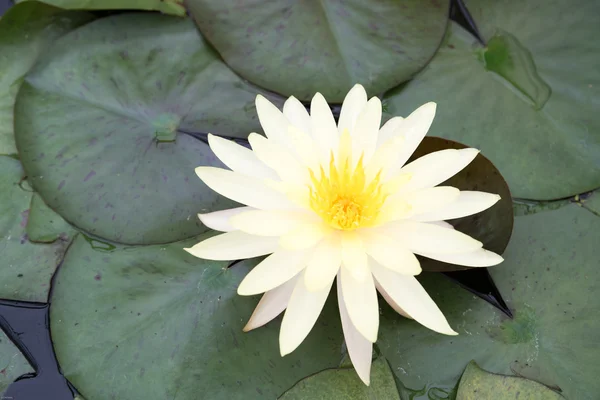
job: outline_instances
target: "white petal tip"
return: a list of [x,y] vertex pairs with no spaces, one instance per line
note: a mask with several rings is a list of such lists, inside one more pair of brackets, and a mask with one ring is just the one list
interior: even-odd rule
[[296,347],[291,347],[291,346],[280,343],[280,351],[281,357],[283,357],[291,353],[295,350]]
[[251,289],[245,286],[247,285],[243,285],[243,281],[238,288],[237,290],[237,294],[241,296],[250,296],[257,295],[263,293],[262,291],[250,290]]

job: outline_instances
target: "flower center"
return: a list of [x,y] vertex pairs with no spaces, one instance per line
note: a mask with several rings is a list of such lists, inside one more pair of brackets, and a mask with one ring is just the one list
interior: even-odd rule
[[326,175],[322,167],[318,177],[310,170],[312,185],[310,189],[310,207],[330,226],[339,230],[352,230],[377,224],[380,211],[387,197],[387,193],[382,188],[379,173],[370,182],[366,182],[362,156],[354,169],[350,165],[350,158],[346,157],[336,165],[336,161],[332,154],[329,167],[329,176]]

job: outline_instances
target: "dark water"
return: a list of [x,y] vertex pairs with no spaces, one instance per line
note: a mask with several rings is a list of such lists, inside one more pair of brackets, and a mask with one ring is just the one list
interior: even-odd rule
[[[20,400],[73,400],[75,390],[69,382],[60,373],[50,337],[49,304],[20,302],[0,299],[0,327],[25,356],[36,372],[19,377],[9,388],[4,395],[3,399]],[[472,270],[453,272],[444,274],[450,279],[462,287],[493,305],[512,318],[512,312],[507,306],[487,270],[483,269],[472,269]],[[452,0],[451,18],[479,38],[477,28],[461,0]],[[10,0],[0,0],[0,17],[14,3]]]

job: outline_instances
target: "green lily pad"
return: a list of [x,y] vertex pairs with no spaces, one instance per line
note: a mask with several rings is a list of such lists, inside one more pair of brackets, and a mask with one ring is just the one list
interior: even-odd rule
[[587,209],[596,215],[600,217],[600,190],[596,190],[595,192],[591,193],[591,195],[587,198],[586,199],[581,201],[581,204]]
[[0,328],[0,394],[1,396],[12,382],[19,377],[27,373],[32,373],[35,371],[23,355],[13,343],[4,333]]
[[[502,254],[509,242],[513,227],[513,206],[510,192],[507,184],[498,170],[487,158],[479,154],[468,166],[447,181],[440,184],[442,186],[452,186],[461,190],[480,191],[498,194],[502,198],[494,206],[480,213],[458,219],[448,220],[456,229],[482,242],[485,248],[498,254]],[[466,148],[467,146],[453,141],[435,137],[425,137],[411,157],[409,162],[432,152],[451,148],[456,149]],[[451,264],[418,256],[423,271],[452,271],[470,269],[467,267]]]
[[[427,101],[438,102],[437,115],[429,134],[454,140],[482,150],[504,175],[515,198],[546,200],[568,197],[600,187],[600,113],[596,112],[600,97],[600,42],[589,39],[600,35],[600,27],[596,16],[600,14],[600,3],[583,0],[572,1],[556,0],[551,2],[536,0],[525,3],[484,0],[466,2],[487,43],[485,48],[470,34],[454,23],[450,24],[445,41],[431,62],[415,79],[387,95],[387,107],[390,114],[405,115]],[[532,23],[528,21],[545,21],[549,23]]]
[[231,0],[218,1],[204,0],[189,0],[186,5],[204,35],[208,38],[231,68],[250,81],[280,94],[293,95],[302,100],[308,100],[319,91],[331,102],[341,102],[348,91],[354,84],[361,83],[371,95],[379,94],[409,79],[429,61],[440,44],[448,18],[449,0],[401,1],[389,0],[370,2],[367,7],[362,0],[340,2],[320,1],[282,2],[258,1],[247,3]]
[[12,7],[0,20],[0,155],[16,154],[13,126],[13,110],[15,98],[24,76],[41,53],[57,38],[77,27],[92,20],[92,15],[84,12],[68,12],[54,7],[32,2]]
[[493,374],[481,369],[473,360],[467,366],[463,374],[459,385],[456,400],[478,400],[482,399],[511,400],[525,399],[532,400],[559,400],[565,398],[556,392],[537,382],[518,377]]
[[191,21],[167,16],[134,13],[117,15],[95,21],[60,38],[28,75],[19,93],[15,109],[15,131],[19,154],[33,186],[51,208],[80,229],[111,241],[132,244],[166,243],[191,237],[207,230],[196,218],[198,211],[231,208],[234,203],[209,190],[195,175],[194,170],[199,165],[222,166],[205,142],[194,137],[206,132],[244,138],[254,130],[261,130],[253,103],[258,90],[243,81],[228,69],[202,39]]
[[[185,8],[183,4],[183,0],[35,0],[66,9],[104,10],[122,9],[125,10],[155,10],[166,14],[170,14],[178,16],[185,16],[186,12]],[[16,0],[16,3],[30,2],[32,0]]]
[[33,242],[44,243],[51,243],[59,239],[64,240],[71,238],[76,234],[76,230],[72,227],[61,217],[52,210],[44,203],[42,198],[37,193],[33,193],[31,200],[26,230],[29,240]]
[[299,382],[281,396],[279,400],[322,400],[341,399],[364,400],[400,400],[400,398],[393,375],[386,360],[382,356],[373,362],[371,369],[371,381],[369,386],[365,385],[358,377],[353,368],[343,368],[326,370],[306,378]]
[[428,292],[440,307],[459,336],[444,336],[428,330],[414,322],[399,317],[385,305],[381,319],[378,345],[382,354],[387,358],[394,372],[408,387],[419,388],[429,385],[452,387],[460,376],[464,367],[470,360],[474,360],[483,368],[494,373],[519,376],[537,381],[560,391],[569,399],[593,400],[600,391],[598,352],[600,336],[595,333],[600,331],[600,298],[597,294],[600,278],[596,248],[600,229],[600,219],[578,205],[572,204],[559,209],[515,218],[515,226],[511,241],[504,254],[505,263],[489,268],[495,282],[514,315],[513,319],[506,317],[489,304],[458,288],[443,277],[425,273],[421,280]]
[[26,229],[28,223],[29,207],[33,193],[22,189],[20,184],[24,173],[18,160],[4,156],[0,156],[0,251],[2,264],[0,270],[0,298],[16,300],[43,302],[47,301],[51,278],[62,259],[70,241],[66,238],[58,240],[51,244],[41,244],[33,243],[29,240]]
[[51,302],[51,331],[56,352],[63,373],[86,398],[161,399],[195,400],[199,397],[218,400],[275,398],[299,380],[313,373],[336,366],[340,362],[343,337],[335,299],[330,299],[322,316],[309,336],[299,349],[284,358],[280,357],[278,339],[280,323],[274,322],[249,333],[241,332],[258,299],[238,296],[235,290],[242,278],[256,262],[251,260],[238,263],[229,269],[225,263],[197,259],[182,250],[203,238],[169,244],[137,247],[117,246],[107,251],[95,248],[81,235],[75,239],[56,277]]

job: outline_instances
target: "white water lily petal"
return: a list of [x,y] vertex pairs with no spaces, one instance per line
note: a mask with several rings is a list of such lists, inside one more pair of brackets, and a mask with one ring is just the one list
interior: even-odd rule
[[238,207],[234,208],[225,210],[202,214],[198,214],[200,221],[206,226],[211,229],[223,232],[227,232],[232,231],[237,229],[230,224],[230,218],[244,212],[254,210],[250,207]]
[[329,235],[321,240],[308,259],[306,269],[304,276],[306,288],[310,291],[318,291],[323,289],[324,287],[329,286],[339,271],[342,261],[341,249],[338,235]]
[[388,201],[402,200],[410,205],[411,209],[410,211],[411,215],[417,215],[429,212],[434,212],[456,201],[460,195],[460,190],[456,188],[448,186],[438,186],[436,187],[428,188],[395,196],[391,196]]
[[410,275],[417,275],[421,273],[420,263],[414,254],[399,243],[388,236],[380,234],[376,231],[367,231],[361,235],[366,249],[366,253],[383,266],[401,274]]
[[382,113],[381,101],[377,97],[373,97],[368,101],[366,106],[357,118],[353,131],[351,131],[352,143],[353,165],[356,165],[361,156],[363,157],[363,166],[369,162],[375,151]]
[[377,340],[377,336],[379,324],[379,311],[377,299],[377,295],[372,275],[370,273],[361,281],[355,279],[351,271],[343,266],[340,271],[340,275],[343,295],[345,305],[353,325],[366,339],[373,343]]
[[405,139],[403,136],[397,136],[389,139],[383,145],[378,147],[374,154],[366,166],[366,170],[365,173],[367,181],[371,180],[379,173],[381,173],[381,179],[386,176],[386,171],[396,162],[397,154],[404,145]]
[[318,145],[318,151],[322,166],[328,172],[330,157],[332,151],[337,152],[339,141],[339,137],[335,120],[327,103],[323,96],[319,93],[316,93],[311,102],[311,131],[315,144]]
[[443,334],[452,335],[458,335],[449,325],[446,319],[441,311],[418,281],[413,276],[399,275],[375,262],[370,265],[375,278],[378,282],[385,290],[387,294],[398,306],[419,323],[430,329]]
[[471,148],[457,150],[455,149],[448,149],[430,153],[408,164],[401,169],[400,173],[409,174],[413,175],[410,181],[400,188],[400,192],[408,192],[435,186],[445,181],[459,172],[472,162],[479,152],[479,150]]
[[425,223],[448,229],[454,230],[455,228],[450,223],[443,221],[429,221]]
[[482,243],[459,231],[438,226],[434,224],[406,220],[391,223],[375,229],[380,230],[382,234],[387,234],[410,250],[418,254],[421,252],[452,253],[454,254],[471,252],[483,247]]
[[278,177],[275,171],[270,168],[258,159],[256,155],[251,150],[232,141],[210,134],[208,134],[208,141],[211,149],[218,158],[232,171],[262,179],[277,179]]
[[281,249],[277,249],[274,253],[267,257],[253,268],[245,277],[240,284],[237,291],[239,295],[248,296],[266,292],[279,286],[295,276],[304,269],[307,255],[307,251],[293,251]]
[[291,141],[301,162],[303,163],[305,167],[313,171],[318,172],[320,167],[318,154],[317,153],[317,148],[311,136],[307,134],[292,125],[288,132]]
[[255,103],[259,121],[267,137],[284,146],[289,147],[289,143],[287,139],[287,133],[290,122],[279,109],[263,96],[259,94],[257,95]]
[[298,183],[307,182],[309,178],[308,171],[300,165],[292,153],[288,152],[285,147],[256,133],[252,133],[247,137],[253,151],[260,160],[275,171],[283,181]]
[[244,333],[262,326],[266,324],[275,318],[286,309],[288,303],[298,278],[297,276],[277,287],[266,292],[262,297],[252,314],[249,320],[243,329]]
[[282,321],[279,338],[280,350],[282,356],[289,354],[297,348],[306,337],[314,325],[318,317],[322,310],[331,288],[331,285],[319,291],[313,292],[309,291],[304,284],[304,279],[301,275],[295,286]]
[[239,203],[258,209],[295,209],[299,207],[288,199],[286,195],[270,188],[261,180],[235,172],[213,167],[203,167],[195,168],[196,173],[203,182],[214,191],[222,195]]
[[424,222],[460,218],[478,213],[491,207],[500,200],[500,196],[496,194],[474,191],[461,191],[456,201],[446,205],[444,207],[424,213],[411,216],[410,219]]
[[390,172],[391,174],[395,174],[407,161],[417,148],[418,146],[426,135],[434,119],[437,105],[432,101],[421,106],[414,111],[407,117],[405,118],[401,127],[401,135],[403,135],[405,139],[405,145],[397,156],[397,160],[395,165]]
[[351,273],[356,280],[361,281],[365,279],[369,274],[367,255],[361,237],[356,232],[350,231],[344,231],[341,236],[342,263]]
[[234,260],[243,259],[261,256],[274,252],[278,247],[278,242],[277,238],[255,236],[239,231],[233,231],[217,235],[210,238],[206,239],[190,248],[183,248],[188,252],[196,257],[211,260]]
[[304,106],[298,99],[291,95],[285,102],[283,108],[283,114],[287,119],[290,123],[293,126],[307,134],[310,135],[311,130],[311,126],[310,117],[308,112]]
[[496,265],[501,263],[503,259],[500,255],[482,248],[468,253],[446,254],[441,254],[434,252],[422,252],[416,253],[422,256],[451,264],[473,267],[487,267]]
[[410,319],[414,319],[409,315],[396,303],[374,277],[375,286],[377,290],[391,307],[399,314],[406,318]]
[[280,246],[285,249],[294,250],[306,249],[315,245],[327,234],[330,233],[330,229],[320,222],[316,223],[305,223],[297,225],[294,229],[281,236],[279,240]]
[[390,140],[395,138],[402,137],[402,140],[405,141],[405,137],[402,133],[402,129],[404,122],[405,118],[397,116],[390,119],[383,125],[379,131],[377,143],[377,148],[379,148]]
[[344,300],[340,278],[338,274],[337,288],[338,302],[344,337],[349,356],[352,362],[354,368],[360,378],[366,385],[370,385],[370,371],[372,360],[372,350],[373,344],[362,335],[351,322]]
[[305,223],[311,220],[318,222],[314,216],[306,212],[298,211],[255,210],[250,210],[236,215],[230,219],[230,223],[234,228],[250,234],[262,236],[281,236],[294,229],[300,224]]
[[338,124],[338,132],[340,135],[347,129],[352,135],[356,121],[356,120],[367,104],[367,95],[363,86],[359,84],[353,85],[353,87],[344,98],[341,109]]

